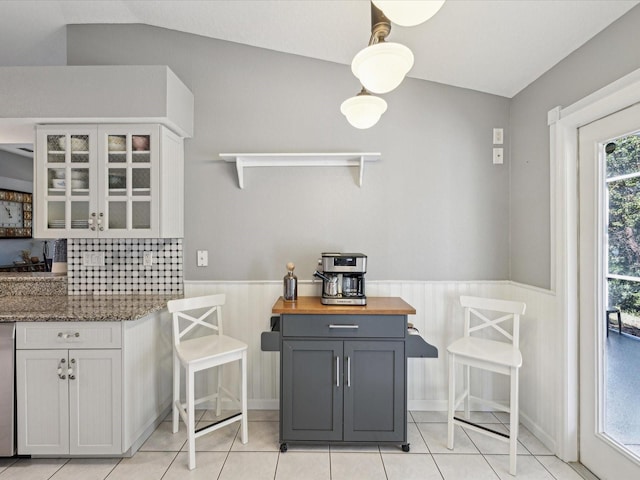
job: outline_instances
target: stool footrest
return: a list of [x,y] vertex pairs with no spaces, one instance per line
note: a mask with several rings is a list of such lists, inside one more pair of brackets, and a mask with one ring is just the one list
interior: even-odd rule
[[482,430],[496,435],[508,439],[511,437],[509,435],[502,432],[497,431],[487,427],[480,425],[474,423],[465,419],[454,416],[453,419],[457,421],[473,427],[476,429]]
[[242,416],[242,412],[237,412],[239,413],[234,414],[211,423],[203,427],[199,428],[195,430],[195,433],[198,433],[211,427],[219,424],[225,422],[229,421],[236,418],[240,416]]

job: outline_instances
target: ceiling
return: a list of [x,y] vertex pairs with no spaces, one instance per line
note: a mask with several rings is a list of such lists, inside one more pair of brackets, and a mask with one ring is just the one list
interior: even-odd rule
[[[66,46],[65,25],[100,23],[140,23],[348,65],[356,53],[367,45],[370,33],[370,8],[368,0],[213,0],[205,1],[171,0],[156,1],[146,0],[0,0],[0,66],[66,65]],[[387,40],[406,44],[413,52],[416,60],[409,76],[511,98],[568,55],[638,4],[640,0],[449,0],[433,18],[415,28],[394,26]]]
[[[108,23],[141,23],[349,65],[355,53],[367,45],[370,32],[370,9],[368,0],[217,0],[202,1],[174,0],[152,1],[125,0],[60,1],[3,0],[1,4],[0,65],[42,65],[55,60],[51,40],[69,24]],[[512,97],[561,60],[601,31],[637,4],[639,0],[448,0],[440,11],[430,20],[416,27],[393,26],[388,40],[406,44],[413,52],[416,60],[409,76],[508,97]]]

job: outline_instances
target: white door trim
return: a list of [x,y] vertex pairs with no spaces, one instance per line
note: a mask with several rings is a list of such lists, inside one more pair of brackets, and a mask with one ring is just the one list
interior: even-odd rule
[[559,427],[556,440],[557,454],[563,461],[578,461],[578,384],[578,199],[577,194],[578,128],[605,116],[640,102],[640,68],[575,103],[565,108],[557,107],[548,112],[548,122],[550,129],[550,157],[551,285],[557,299],[556,317],[562,324],[558,347],[561,354],[561,373],[558,388],[561,396],[555,416]]

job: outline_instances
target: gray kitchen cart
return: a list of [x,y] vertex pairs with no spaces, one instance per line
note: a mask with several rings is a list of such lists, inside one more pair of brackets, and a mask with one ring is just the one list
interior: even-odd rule
[[280,368],[280,450],[285,453],[288,443],[352,443],[399,444],[405,452],[410,450],[407,440],[407,357],[437,357],[438,350],[418,335],[411,335],[408,330],[407,316],[415,313],[415,309],[398,297],[368,297],[366,306],[322,305],[319,297],[300,297],[293,303],[284,302],[281,296],[273,306],[272,313],[280,315],[272,318],[272,331],[262,333],[262,351],[281,351]]

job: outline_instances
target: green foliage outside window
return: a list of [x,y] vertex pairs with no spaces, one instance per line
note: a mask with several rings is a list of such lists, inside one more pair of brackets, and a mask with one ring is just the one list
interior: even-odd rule
[[623,311],[640,314],[640,176],[621,179],[612,179],[616,177],[640,173],[640,135],[632,135],[615,140],[615,151],[612,144],[607,145],[606,173],[609,180],[608,185],[609,216],[608,221],[608,263],[609,273],[631,277],[637,277],[638,281],[612,279],[608,280],[609,304],[619,306]]

